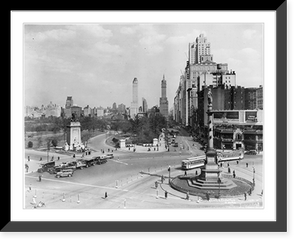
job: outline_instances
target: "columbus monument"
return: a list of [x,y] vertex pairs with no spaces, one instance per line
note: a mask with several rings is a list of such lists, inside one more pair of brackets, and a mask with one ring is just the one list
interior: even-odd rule
[[200,179],[204,185],[209,183],[209,186],[214,186],[216,183],[218,188],[219,187],[220,181],[220,172],[223,171],[219,169],[219,167],[217,159],[217,151],[214,149],[213,144],[213,118],[212,106],[212,102],[213,102],[211,89],[209,89],[208,92],[208,107],[207,111],[208,117],[208,144],[206,152],[206,164],[205,164],[203,169],[201,169]]
[[219,164],[226,158],[218,160],[218,152],[214,149],[213,140],[213,116],[212,105],[213,101],[211,89],[208,89],[208,106],[207,110],[208,120],[208,144],[207,149],[205,153],[205,160],[204,165],[200,167],[200,174],[190,174],[180,175],[172,179],[170,182],[171,187],[179,191],[189,193],[193,195],[203,196],[209,193],[218,197],[222,196],[239,195],[250,189],[250,185],[239,178],[237,181],[231,174],[222,174],[222,168]]

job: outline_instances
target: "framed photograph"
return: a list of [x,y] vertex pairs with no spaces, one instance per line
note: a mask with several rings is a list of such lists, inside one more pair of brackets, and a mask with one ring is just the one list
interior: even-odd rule
[[287,1],[271,3],[268,9],[250,8],[229,5],[193,10],[157,10],[39,11],[11,11],[11,126],[10,166],[4,167],[8,180],[3,184],[8,192],[5,198],[6,216],[1,225],[2,231],[27,232],[43,231],[56,232],[281,232],[287,231],[287,53]]

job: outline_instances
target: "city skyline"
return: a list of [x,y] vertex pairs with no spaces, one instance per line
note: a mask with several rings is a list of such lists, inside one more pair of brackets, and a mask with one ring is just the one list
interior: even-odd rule
[[78,24],[74,25],[24,25],[25,49],[24,63],[25,67],[25,105],[36,106],[49,103],[50,100],[63,107],[66,97],[72,95],[78,105],[103,106],[111,106],[114,102],[128,106],[131,102],[131,83],[135,76],[139,81],[139,99],[143,97],[147,100],[149,107],[159,104],[161,78],[164,73],[168,79],[167,98],[172,102],[188,57],[188,46],[202,33],[206,36],[211,45],[210,49],[215,61],[221,63],[228,63],[229,70],[234,70],[237,74],[237,85],[248,87],[257,87],[263,84],[263,26],[259,24],[123,24]]

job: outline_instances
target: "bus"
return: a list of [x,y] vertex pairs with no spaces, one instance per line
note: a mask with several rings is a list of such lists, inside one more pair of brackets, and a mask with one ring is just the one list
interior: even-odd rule
[[201,167],[205,165],[206,156],[204,155],[202,156],[192,157],[185,159],[187,160],[182,160],[182,168],[183,170],[187,170]]

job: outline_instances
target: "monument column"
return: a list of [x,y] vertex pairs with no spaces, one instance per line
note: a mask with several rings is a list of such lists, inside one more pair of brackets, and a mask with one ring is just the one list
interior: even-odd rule
[[213,135],[212,108],[212,93],[210,88],[209,87],[207,97],[208,95],[208,107],[207,111],[208,117],[208,146],[206,152],[206,160],[205,167],[201,172],[200,178],[205,181],[208,182],[215,184],[218,184],[218,182],[221,170],[219,168],[217,160],[217,151],[214,149],[213,144]]
[[209,87],[208,94],[208,108],[207,112],[208,116],[208,149],[213,149],[213,131],[212,114],[213,116],[212,109],[212,93],[210,88]]

